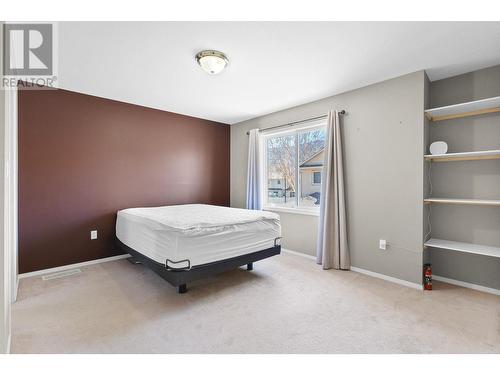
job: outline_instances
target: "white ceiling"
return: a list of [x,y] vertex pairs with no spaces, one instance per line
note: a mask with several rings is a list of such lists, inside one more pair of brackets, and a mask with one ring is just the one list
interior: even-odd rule
[[[59,87],[79,92],[231,124],[423,69],[427,70],[431,81],[494,65],[500,64],[500,22],[378,22],[231,22],[79,22],[60,22],[59,27]],[[230,60],[228,67],[220,75],[210,76],[200,69],[193,58],[201,49],[216,49],[225,52]]]

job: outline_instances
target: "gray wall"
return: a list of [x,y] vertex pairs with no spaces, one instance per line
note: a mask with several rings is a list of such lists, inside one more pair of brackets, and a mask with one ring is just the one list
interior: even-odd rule
[[[441,163],[433,163],[431,172],[434,197],[442,197],[500,199],[500,160],[484,160]],[[500,246],[500,207],[484,207],[435,205],[432,209],[432,237],[495,246]],[[496,149],[500,148],[500,114],[490,114],[480,116],[430,123],[430,141],[442,140],[448,143],[450,152]],[[430,87],[430,106],[435,107],[481,99],[494,96],[500,96],[500,65],[462,75],[433,82]],[[500,259],[435,249],[431,249],[430,254],[434,274],[493,288],[500,289]]]
[[[254,128],[265,128],[284,123],[325,114],[332,109],[344,109],[348,112],[343,121],[348,217],[348,232],[353,266],[421,284],[423,235],[423,190],[422,185],[424,170],[423,155],[424,143],[424,105],[425,73],[421,71],[352,91],[250,120],[231,126],[231,206],[244,208],[248,139],[245,131]],[[316,245],[317,217],[297,214],[281,214],[285,248],[312,254]],[[378,250],[378,241],[382,238],[390,243],[387,251]]]

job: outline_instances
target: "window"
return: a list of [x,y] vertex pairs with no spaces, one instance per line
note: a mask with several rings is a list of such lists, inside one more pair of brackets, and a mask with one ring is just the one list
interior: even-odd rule
[[313,174],[313,184],[321,184],[321,171],[314,171]]
[[265,176],[264,187],[264,207],[269,208],[282,208],[298,210],[317,211],[320,203],[321,185],[321,175],[323,166],[325,139],[325,120],[306,123],[299,127],[295,127],[290,130],[265,134],[263,136],[263,154]]

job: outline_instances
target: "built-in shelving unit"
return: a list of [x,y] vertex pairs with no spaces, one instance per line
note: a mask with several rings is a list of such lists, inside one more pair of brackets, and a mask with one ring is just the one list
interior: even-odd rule
[[427,198],[423,200],[425,204],[450,204],[469,205],[492,206],[500,206],[500,200],[495,200],[473,199],[465,199],[443,198]]
[[451,241],[436,238],[432,238],[425,242],[425,246],[430,247],[444,249],[461,252],[476,254],[495,257],[500,257],[500,247],[496,247],[480,245],[468,243]]
[[431,121],[440,121],[464,117],[479,115],[489,113],[500,112],[500,96],[474,101],[468,102],[436,108],[425,110],[426,117]]
[[466,152],[443,154],[433,155],[429,154],[424,156],[425,160],[439,162],[456,161],[477,160],[500,159],[500,150],[487,150],[485,151],[480,151]]
[[[428,120],[434,122],[467,117],[490,113],[500,113],[500,96],[490,98],[447,106],[425,110],[425,115]],[[447,251],[462,253],[474,254],[491,257],[500,258],[500,247],[480,245],[479,244],[460,242],[437,238],[431,238],[424,241],[424,248],[435,249],[443,249]],[[491,150],[460,152],[434,155],[430,154],[424,155],[424,160],[431,162],[443,162],[464,161],[483,160],[500,159],[500,148]],[[500,199],[448,198],[430,197],[423,200],[425,205],[495,206],[500,207]],[[431,219],[431,211],[428,211],[429,219]],[[454,126],[451,124],[441,126]]]

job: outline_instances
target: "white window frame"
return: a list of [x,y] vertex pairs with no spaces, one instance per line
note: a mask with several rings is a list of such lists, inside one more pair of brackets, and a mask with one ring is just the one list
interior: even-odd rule
[[268,181],[267,164],[267,138],[274,137],[280,135],[294,134],[296,135],[304,131],[309,131],[318,128],[326,128],[326,119],[319,120],[313,120],[305,122],[292,126],[284,128],[280,128],[275,130],[263,131],[260,138],[261,159],[263,162],[262,171],[263,175],[261,189],[261,195],[263,203],[263,209],[270,211],[283,212],[317,216],[319,215],[319,207],[306,207],[298,205],[301,193],[300,174],[298,151],[299,144],[297,135],[296,141],[297,154],[297,162],[295,176],[297,182],[296,201],[295,206],[291,207],[285,207],[268,203],[268,196],[267,185]]

